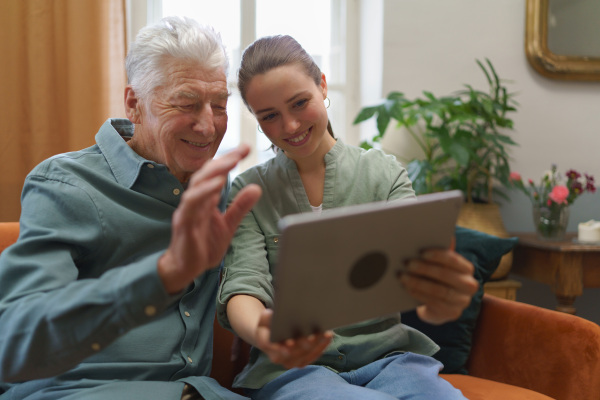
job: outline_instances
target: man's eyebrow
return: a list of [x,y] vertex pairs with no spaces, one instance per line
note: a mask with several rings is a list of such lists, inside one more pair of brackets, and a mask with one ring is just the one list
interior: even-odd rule
[[185,91],[180,91],[175,93],[175,97],[178,98],[184,98],[194,100],[198,99],[199,97],[196,93]]
[[[187,90],[179,90],[181,91],[175,93],[175,97],[182,97],[188,99],[197,99],[200,97],[198,93],[186,91]],[[219,90],[219,91],[214,93],[214,96],[219,98],[226,99],[230,96],[231,96],[232,92],[230,91]]]
[[228,90],[227,92],[219,92],[217,95],[217,97],[221,99],[225,99],[225,100],[229,98],[232,94],[232,92]]

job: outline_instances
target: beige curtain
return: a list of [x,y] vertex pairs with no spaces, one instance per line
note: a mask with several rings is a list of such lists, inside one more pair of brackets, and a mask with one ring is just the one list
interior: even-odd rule
[[84,148],[94,144],[94,136],[100,126],[107,118],[123,116],[123,91],[125,84],[124,60],[126,49],[125,0],[0,0],[0,221],[17,221],[20,214],[20,196],[25,176],[36,164],[55,154]]

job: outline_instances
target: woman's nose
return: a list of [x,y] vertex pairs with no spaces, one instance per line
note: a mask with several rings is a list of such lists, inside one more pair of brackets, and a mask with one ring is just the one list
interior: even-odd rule
[[286,133],[295,133],[300,126],[301,125],[299,120],[293,116],[291,115],[287,115],[289,116],[284,116],[284,129]]

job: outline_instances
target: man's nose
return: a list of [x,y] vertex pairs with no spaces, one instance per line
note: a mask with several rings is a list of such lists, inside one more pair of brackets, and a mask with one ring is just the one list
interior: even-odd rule
[[209,137],[213,135],[215,131],[214,122],[214,116],[213,111],[211,105],[208,103],[201,106],[194,115],[193,130],[198,133],[204,136]]

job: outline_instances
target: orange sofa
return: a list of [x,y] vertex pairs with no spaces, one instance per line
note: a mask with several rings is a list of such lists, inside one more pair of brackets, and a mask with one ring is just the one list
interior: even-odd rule
[[[583,400],[600,399],[600,326],[579,317],[541,308],[534,306],[484,295],[481,309],[473,339],[472,351],[467,365],[470,375],[446,374],[441,375],[472,400],[505,400],[509,399],[530,400],[554,399],[559,400]],[[230,387],[234,377],[247,362],[248,346],[235,338],[233,334],[225,330],[215,323],[214,355],[212,376],[226,387]],[[0,252],[18,238],[19,226],[17,222],[0,223]]]

